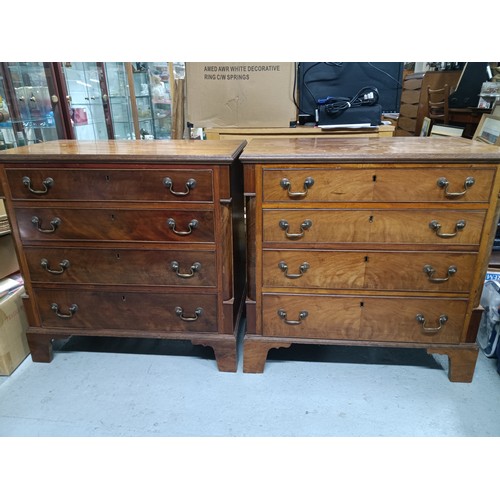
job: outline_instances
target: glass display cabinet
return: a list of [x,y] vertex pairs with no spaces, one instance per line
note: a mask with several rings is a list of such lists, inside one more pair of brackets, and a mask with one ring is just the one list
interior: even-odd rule
[[0,62],[0,94],[2,98],[2,103],[0,109],[2,116],[0,123],[4,144],[6,148],[58,139],[71,138],[71,134],[66,126],[66,122],[57,84],[57,77],[53,63],[33,62]]
[[172,103],[170,83],[173,63],[163,62],[130,63],[126,62],[56,62],[52,63],[22,62],[9,63],[1,62],[0,67],[0,147],[5,148],[58,139],[100,140],[117,139],[172,139]]

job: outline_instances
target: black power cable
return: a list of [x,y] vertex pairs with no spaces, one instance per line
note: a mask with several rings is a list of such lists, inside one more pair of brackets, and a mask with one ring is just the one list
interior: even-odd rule
[[338,116],[350,108],[364,106],[372,106],[378,103],[379,97],[378,89],[370,86],[361,88],[354,97],[328,97],[324,99],[319,99],[317,104],[323,105],[326,113],[331,116]]

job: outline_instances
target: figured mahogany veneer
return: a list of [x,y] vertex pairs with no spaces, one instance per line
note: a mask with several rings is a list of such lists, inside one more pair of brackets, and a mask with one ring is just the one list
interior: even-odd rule
[[183,339],[213,347],[219,370],[237,371],[236,335],[243,308],[245,274],[234,270],[244,268],[243,170],[238,158],[245,143],[240,141],[217,142],[199,141],[55,141],[9,150],[0,156],[0,177],[27,292],[24,301],[29,321],[28,338],[33,360],[48,362],[52,359],[52,339],[75,335]]
[[450,381],[472,381],[478,351],[475,341],[481,311],[479,301],[499,212],[500,177],[498,173],[500,154],[498,148],[459,138],[394,138],[381,138],[252,140],[241,156],[245,169],[248,245],[247,333],[244,344],[244,372],[262,373],[269,349],[298,343],[411,347],[448,355]]

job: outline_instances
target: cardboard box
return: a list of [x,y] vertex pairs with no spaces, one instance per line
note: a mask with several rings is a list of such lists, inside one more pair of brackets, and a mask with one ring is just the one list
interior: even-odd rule
[[11,234],[0,235],[0,279],[2,279],[9,275],[18,271],[19,270],[19,266],[15,250],[13,238]]
[[186,63],[186,86],[187,120],[196,127],[212,128],[223,127],[289,127],[291,121],[297,120],[297,111],[293,97],[295,70],[295,64],[291,62],[268,62],[262,63],[234,62],[209,62],[197,63]]
[[26,332],[28,324],[22,300],[22,295],[24,292],[24,287],[22,286],[13,293],[0,300],[0,375],[10,375],[17,368],[30,352],[26,336]]

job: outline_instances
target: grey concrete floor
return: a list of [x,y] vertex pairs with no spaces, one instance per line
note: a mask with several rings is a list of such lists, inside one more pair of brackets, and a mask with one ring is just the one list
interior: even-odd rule
[[53,437],[93,436],[112,437],[373,437],[445,437],[456,436],[487,437],[500,436],[500,376],[496,370],[496,360],[487,358],[480,352],[473,383],[450,383],[447,376],[447,357],[439,355],[428,356],[423,350],[402,349],[293,345],[288,349],[271,350],[263,374],[243,374],[241,351],[237,374],[217,371],[212,349],[181,341],[76,338],[55,345],[54,360],[49,364],[33,363],[29,356],[10,377],[0,377],[0,436]]
[[29,356],[10,377],[0,377],[0,462],[2,498],[40,498],[44,500],[131,499],[195,499],[208,498],[250,500],[257,498],[315,499],[372,497],[376,492],[388,500],[435,498],[489,498],[495,488],[497,456],[500,444],[500,376],[496,370],[496,361],[480,354],[472,384],[449,383],[446,357],[419,350],[295,345],[287,349],[271,350],[263,374],[243,374],[241,355],[237,373],[218,373],[212,350],[183,341],[75,338],[55,344],[55,357],[50,364],[33,363]]

